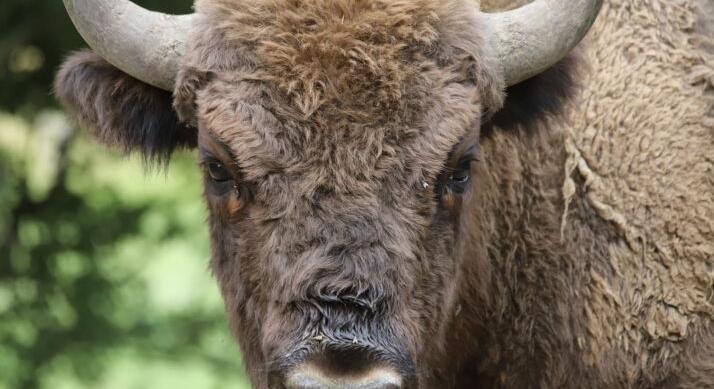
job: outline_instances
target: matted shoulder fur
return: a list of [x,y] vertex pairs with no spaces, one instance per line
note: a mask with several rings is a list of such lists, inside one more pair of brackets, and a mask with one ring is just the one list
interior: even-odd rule
[[[712,5],[706,1],[653,1],[611,0],[606,3],[587,40],[584,53],[591,70],[582,74],[581,83],[584,88],[576,103],[567,112],[567,121],[555,121],[551,130],[562,134],[563,142],[552,145],[566,152],[567,158],[552,163],[563,164],[567,174],[563,183],[563,195],[569,204],[562,216],[562,239],[571,242],[586,281],[582,286],[587,333],[583,338],[583,352],[590,365],[599,367],[604,387],[714,388],[714,273],[711,266],[714,260],[714,183],[712,179],[714,142],[714,58]],[[494,11],[527,3],[522,0],[482,0],[484,8]],[[542,164],[542,158],[534,156],[527,164]]]

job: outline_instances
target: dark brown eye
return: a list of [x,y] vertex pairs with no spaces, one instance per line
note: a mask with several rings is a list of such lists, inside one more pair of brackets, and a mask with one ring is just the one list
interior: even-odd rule
[[463,183],[467,182],[470,178],[469,169],[460,169],[454,172],[453,172],[451,176],[450,177],[450,181],[454,183]]
[[232,178],[230,174],[223,164],[216,162],[210,162],[206,165],[208,174],[213,181],[218,182],[225,182],[231,180]]
[[463,162],[457,167],[452,171],[448,178],[448,185],[451,190],[456,193],[463,193],[466,189],[469,183],[470,179],[470,171],[471,159]]

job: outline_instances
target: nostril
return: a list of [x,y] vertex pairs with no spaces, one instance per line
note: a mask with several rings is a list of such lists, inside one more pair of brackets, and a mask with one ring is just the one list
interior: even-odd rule
[[285,385],[286,389],[402,389],[402,381],[401,377],[390,369],[382,368],[377,368],[366,371],[360,374],[345,376],[338,376],[330,375],[315,366],[308,365],[300,367],[288,375]]

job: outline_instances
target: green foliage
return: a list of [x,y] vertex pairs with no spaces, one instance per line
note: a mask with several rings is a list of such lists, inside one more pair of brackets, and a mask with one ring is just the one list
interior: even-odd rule
[[[5,0],[0,3],[0,388],[249,388],[242,373],[239,350],[230,336],[217,287],[208,270],[209,247],[199,175],[192,152],[176,156],[166,171],[146,173],[139,158],[120,156],[88,140],[59,109],[50,94],[52,77],[63,56],[82,45],[58,0]],[[190,12],[190,1],[136,1],[161,11]]]
[[4,130],[0,139],[0,259],[0,365],[0,388],[57,388],[61,382],[72,388],[91,387],[167,387],[248,387],[239,374],[240,357],[228,330],[217,288],[207,269],[209,251],[204,207],[200,199],[200,178],[192,155],[179,155],[166,172],[145,175],[139,158],[124,159],[83,138],[72,139],[65,118],[56,112],[44,112],[31,124],[14,116],[0,116],[0,125]]

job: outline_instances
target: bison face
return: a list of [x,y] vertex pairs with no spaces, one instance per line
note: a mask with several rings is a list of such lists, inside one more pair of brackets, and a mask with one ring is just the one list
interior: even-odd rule
[[[443,9],[440,2],[382,3],[339,2],[345,9],[325,12],[334,2],[292,3],[256,7],[238,2],[224,2],[220,13],[208,2],[198,9],[207,17],[191,44],[177,83],[175,105],[183,120],[196,125],[213,241],[213,270],[220,284],[235,333],[247,357],[248,368],[256,385],[295,388],[329,387],[331,380],[356,387],[400,387],[414,383],[425,352],[442,341],[440,333],[452,309],[464,233],[460,215],[475,185],[470,171],[478,158],[478,138],[482,111],[500,105],[502,82],[484,47],[476,16],[457,3]],[[215,44],[214,36],[229,36],[236,46],[222,49],[226,53],[241,52],[240,62],[227,58],[221,66],[206,63],[205,49]],[[250,30],[229,27],[233,18],[246,18],[262,28]],[[469,32],[457,31],[452,26],[471,26]]]
[[[325,81],[335,88],[348,87],[350,94],[336,89],[337,96],[307,115],[269,80],[246,80],[239,76],[217,76],[199,93],[197,98],[200,160],[205,172],[205,196],[209,205],[213,247],[213,269],[221,285],[233,326],[255,371],[271,370],[283,379],[283,373],[309,365],[328,370],[336,366],[359,371],[381,367],[400,377],[411,377],[428,341],[439,342],[438,329],[451,309],[463,235],[460,217],[463,204],[477,184],[472,182],[471,168],[478,158],[477,140],[481,108],[477,86],[440,68],[430,73],[414,73],[397,86],[401,94],[393,100],[381,101],[378,96],[363,96],[375,90],[355,90],[357,79]],[[359,72],[358,66],[338,72]]]

